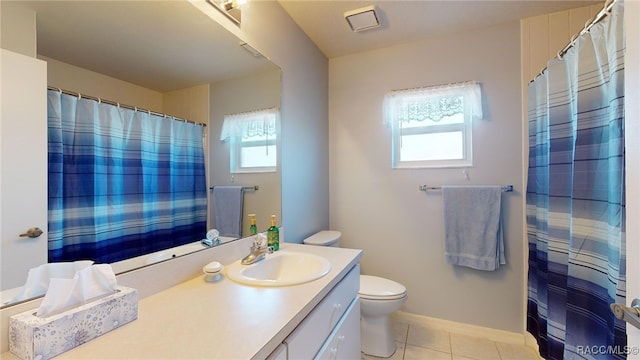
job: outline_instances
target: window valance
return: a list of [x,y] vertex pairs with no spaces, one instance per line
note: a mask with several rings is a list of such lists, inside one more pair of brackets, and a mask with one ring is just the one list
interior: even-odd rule
[[277,125],[279,117],[279,111],[276,107],[269,109],[229,115],[225,116],[221,133],[220,140],[224,141],[232,137],[246,139],[254,137],[275,136],[277,132]]
[[394,123],[405,123],[413,121],[423,121],[428,120],[436,122],[447,116],[468,113],[474,118],[478,119],[482,118],[482,104],[480,83],[475,82],[464,82],[455,84],[395,91],[388,93],[384,99],[384,122],[388,125]]

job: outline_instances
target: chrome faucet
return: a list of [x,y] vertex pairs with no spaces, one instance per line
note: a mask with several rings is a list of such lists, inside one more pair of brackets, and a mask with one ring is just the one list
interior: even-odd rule
[[248,265],[253,264],[265,258],[266,254],[270,254],[273,253],[273,247],[267,246],[266,239],[263,235],[258,235],[254,241],[251,247],[251,252],[241,260],[241,265]]

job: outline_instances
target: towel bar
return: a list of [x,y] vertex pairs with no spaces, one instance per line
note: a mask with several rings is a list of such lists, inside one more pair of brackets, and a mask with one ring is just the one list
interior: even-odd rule
[[[253,186],[247,186],[243,187],[243,191],[255,191],[259,190],[259,186],[257,185]],[[211,186],[210,185],[209,190],[213,191],[213,190],[215,187],[216,186]]]
[[[442,188],[442,186],[434,186],[420,185],[419,188],[420,191],[439,190],[443,189]],[[502,191],[505,192],[512,192],[513,190],[513,185],[504,185],[506,186],[502,186]]]

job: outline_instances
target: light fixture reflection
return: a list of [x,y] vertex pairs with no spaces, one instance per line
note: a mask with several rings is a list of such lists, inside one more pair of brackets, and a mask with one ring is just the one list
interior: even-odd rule
[[241,21],[241,6],[247,3],[248,0],[205,0],[210,4],[219,11],[239,26]]

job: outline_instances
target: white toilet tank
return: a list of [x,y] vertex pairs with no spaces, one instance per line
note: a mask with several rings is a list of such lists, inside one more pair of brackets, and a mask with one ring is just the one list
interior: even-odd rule
[[341,237],[341,232],[332,230],[325,230],[317,233],[303,240],[303,243],[311,245],[322,246],[339,247],[339,241]]

